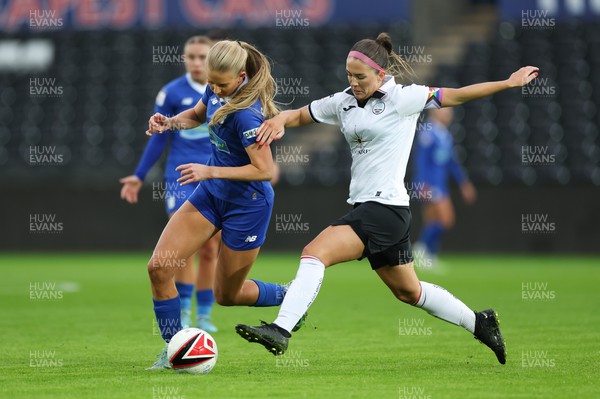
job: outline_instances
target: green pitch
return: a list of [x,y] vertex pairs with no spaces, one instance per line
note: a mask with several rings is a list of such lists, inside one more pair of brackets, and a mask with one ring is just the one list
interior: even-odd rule
[[[145,266],[149,253],[137,254],[71,254],[0,255],[0,285],[2,357],[0,364],[0,398],[141,398],[145,399],[240,398],[406,398],[424,399],[471,398],[599,398],[600,390],[597,382],[600,357],[600,320],[598,284],[600,280],[600,259],[579,257],[445,256],[445,273],[418,270],[421,279],[442,285],[475,309],[494,308],[498,311],[508,350],[507,365],[498,364],[492,352],[472,338],[466,331],[434,318],[420,310],[396,301],[364,261],[339,265],[328,270],[319,296],[311,309],[307,326],[292,338],[286,357],[274,357],[260,346],[250,344],[234,334],[235,323],[258,323],[260,319],[273,321],[277,308],[215,307],[213,318],[220,331],[214,335],[220,349],[216,368],[208,375],[181,375],[168,371],[145,371],[164,345],[156,329]],[[283,284],[294,277],[298,256],[262,253],[250,276]]]

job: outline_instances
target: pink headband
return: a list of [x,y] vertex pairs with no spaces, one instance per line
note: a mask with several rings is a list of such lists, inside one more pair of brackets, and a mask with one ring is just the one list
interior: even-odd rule
[[380,71],[385,72],[385,70],[366,55],[360,52],[356,51],[350,51],[348,55],[348,57],[353,57],[358,59],[362,61],[371,67],[375,69]]

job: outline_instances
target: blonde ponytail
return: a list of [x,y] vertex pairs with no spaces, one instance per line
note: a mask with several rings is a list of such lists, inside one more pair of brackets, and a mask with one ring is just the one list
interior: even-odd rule
[[214,125],[225,119],[226,116],[240,110],[247,109],[259,99],[262,106],[262,115],[266,118],[270,118],[280,113],[273,100],[276,93],[276,83],[271,74],[271,69],[268,59],[253,46],[245,42],[224,40],[217,43],[211,48],[208,54],[208,69],[223,72],[230,72],[237,76],[244,71],[248,74],[248,82],[233,97],[233,98],[215,112],[209,125]]

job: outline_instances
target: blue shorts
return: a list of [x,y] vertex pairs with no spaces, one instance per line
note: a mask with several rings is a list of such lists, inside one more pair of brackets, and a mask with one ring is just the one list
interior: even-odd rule
[[174,179],[165,179],[166,186],[165,193],[165,206],[167,215],[170,215],[176,211],[182,206],[185,201],[189,199],[199,183],[197,182],[192,183],[182,186]]
[[250,204],[242,205],[229,202],[213,196],[201,182],[189,199],[191,204],[216,227],[222,231],[222,240],[229,248],[240,251],[258,248],[264,243],[272,211],[273,204],[266,199],[259,199]]

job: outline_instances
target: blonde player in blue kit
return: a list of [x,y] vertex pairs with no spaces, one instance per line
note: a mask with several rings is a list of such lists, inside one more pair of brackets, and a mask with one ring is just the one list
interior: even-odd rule
[[[168,134],[154,135],[149,139],[135,173],[119,180],[123,185],[120,197],[130,203],[137,203],[139,191],[148,172],[161,156],[168,144],[169,148],[165,169],[164,191],[166,211],[169,219],[191,195],[198,183],[182,186],[177,181],[179,174],[175,168],[181,164],[194,163],[206,164],[211,154],[211,147],[207,125],[205,123],[191,129],[173,129]],[[176,286],[181,299],[181,324],[188,328],[191,324],[191,309],[194,290],[194,280],[196,280],[196,326],[208,332],[216,332],[217,328],[212,323],[210,316],[214,301],[212,287],[217,259],[220,237],[216,236],[204,245],[198,252],[199,265],[197,278],[195,278],[194,267],[195,254],[191,255],[177,271],[175,275]],[[207,86],[206,56],[213,43],[207,36],[193,36],[186,41],[184,48],[184,59],[186,74],[170,82],[161,89],[156,98],[155,112],[172,116],[188,109],[199,101]]]
[[524,86],[536,77],[538,68],[530,66],[519,69],[504,81],[481,83],[457,89],[431,87],[416,85],[405,86],[395,83],[394,76],[401,75],[408,68],[405,62],[394,52],[390,36],[382,32],[376,40],[365,39],[356,43],[347,56],[345,65],[350,88],[315,101],[300,109],[285,111],[261,125],[257,141],[262,144],[283,137],[285,128],[320,122],[339,126],[350,146],[352,157],[349,203],[355,208],[335,221],[308,244],[303,250],[297,274],[289,288],[276,320],[272,323],[259,326],[237,325],[236,332],[249,342],[261,344],[273,354],[280,355],[286,352],[293,327],[303,316],[318,295],[326,267],[353,260],[368,258],[372,268],[398,300],[420,308],[439,318],[464,328],[491,349],[501,364],[506,362],[506,353],[496,314],[492,309],[475,312],[442,287],[419,280],[414,270],[410,238],[411,215],[404,177],[418,118],[423,109],[455,106],[511,88]]
[[[200,182],[192,195],[173,216],[165,228],[148,263],[148,271],[152,287],[155,313],[163,340],[167,343],[180,328],[180,300],[173,278],[176,269],[166,265],[175,265],[195,252],[218,232],[222,231],[222,244],[218,258],[213,290],[217,303],[227,306],[276,306],[281,304],[286,291],[286,286],[246,279],[264,241],[273,206],[274,192],[269,182],[275,169],[270,148],[255,143],[258,128],[266,117],[273,117],[279,112],[273,103],[276,87],[267,58],[251,45],[237,41],[219,41],[208,52],[208,88],[195,107],[170,118],[157,113],[150,118],[147,134],[161,133],[175,126],[191,129],[207,121],[213,150],[207,165],[192,163],[177,166],[181,176],[177,181],[183,185]],[[151,369],[169,368],[165,348]],[[158,264],[166,267],[153,267]]]

